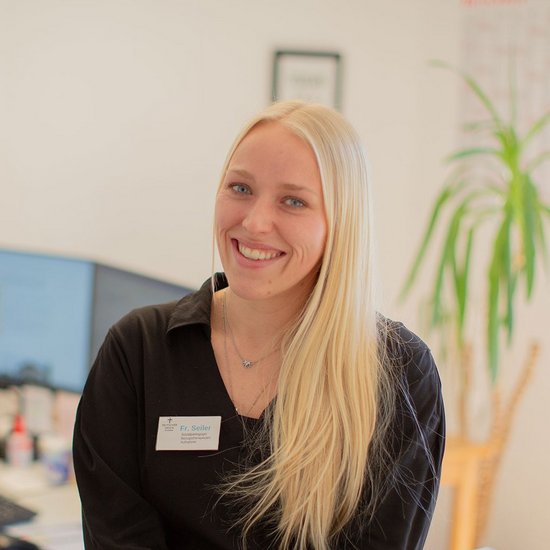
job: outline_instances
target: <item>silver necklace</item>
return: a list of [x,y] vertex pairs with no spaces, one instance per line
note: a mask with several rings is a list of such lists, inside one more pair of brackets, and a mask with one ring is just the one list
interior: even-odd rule
[[247,359],[243,357],[237,346],[234,335],[229,322],[226,311],[226,293],[224,290],[222,298],[222,310],[224,329],[224,339],[226,332],[226,327],[231,339],[234,348],[241,361],[241,364],[244,368],[249,369],[256,365],[277,351],[277,347],[273,349],[268,353],[256,360]]
[[[225,313],[225,293],[224,291],[222,301],[222,313],[224,337],[224,351],[226,366],[228,372],[228,376],[231,394],[233,393],[233,388],[231,376],[231,370],[228,356],[227,345],[227,330],[229,327]],[[230,396],[236,413],[241,416],[248,416],[265,392],[268,387],[272,382],[275,376],[273,375],[267,383],[262,388],[248,409],[243,414],[235,404],[232,396]],[[253,362],[252,361],[250,366],[255,363],[259,362],[260,360]],[[244,366],[244,361],[241,357]]]

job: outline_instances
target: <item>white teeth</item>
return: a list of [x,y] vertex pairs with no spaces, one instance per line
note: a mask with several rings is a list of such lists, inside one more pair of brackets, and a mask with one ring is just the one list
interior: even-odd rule
[[253,260],[267,260],[272,259],[280,255],[280,252],[254,249],[249,248],[239,243],[238,248],[241,254],[247,258]]

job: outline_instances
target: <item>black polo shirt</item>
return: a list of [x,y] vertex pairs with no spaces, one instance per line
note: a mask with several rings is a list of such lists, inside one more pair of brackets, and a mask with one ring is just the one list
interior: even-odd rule
[[[194,550],[235,549],[240,547],[238,528],[234,527],[239,509],[221,497],[216,487],[224,476],[250,459],[250,451],[244,443],[245,434],[260,428],[263,421],[238,416],[219,373],[210,340],[211,283],[207,281],[199,291],[179,301],[132,311],[111,328],[92,368],[79,406],[74,435],[74,464],[83,510],[85,547],[99,550],[122,549]],[[393,446],[400,471],[406,473],[383,501],[373,521],[361,530],[353,524],[334,547],[380,550],[422,549],[430,522],[438,483],[419,442],[425,437],[438,473],[440,468],[444,443],[444,418],[439,379],[431,354],[425,344],[402,325],[394,322],[391,355],[397,358],[402,370],[402,388],[398,403]],[[155,451],[159,417],[172,417],[221,416],[219,447],[216,451]],[[258,527],[248,543],[250,550],[266,550],[270,545],[268,528]],[[227,284],[223,275],[216,282],[219,289]],[[411,418],[410,405],[416,410],[418,424]]]

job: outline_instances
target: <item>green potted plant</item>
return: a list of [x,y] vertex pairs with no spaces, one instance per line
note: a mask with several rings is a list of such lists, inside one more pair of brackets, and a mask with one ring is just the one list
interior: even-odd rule
[[[488,119],[467,125],[466,130],[478,136],[479,143],[456,151],[449,155],[450,175],[435,199],[427,226],[402,290],[401,297],[405,297],[418,280],[422,270],[433,270],[433,284],[428,303],[428,323],[431,328],[453,335],[454,362],[462,369],[462,379],[467,381],[471,367],[471,335],[466,334],[467,320],[473,305],[471,295],[472,283],[484,289],[483,315],[485,328],[483,342],[487,371],[493,390],[493,402],[491,437],[498,441],[499,456],[507,437],[513,412],[536,359],[538,347],[534,345],[508,405],[499,407],[498,381],[500,372],[502,342],[513,342],[517,306],[520,300],[529,301],[533,295],[537,265],[549,261],[544,226],[550,218],[550,205],[542,199],[535,172],[538,167],[550,158],[550,151],[533,153],[537,138],[550,121],[550,112],[546,112],[523,134],[518,129],[515,89],[511,90],[509,119],[503,118],[489,97],[474,78],[441,62],[435,62],[438,66],[450,69],[457,73],[477,99]],[[459,436],[467,439],[466,414],[466,400],[468,389],[466,381],[459,402]],[[492,487],[496,466],[495,462],[488,467],[487,485]],[[438,243],[442,243],[433,267],[433,257],[427,254]],[[485,282],[483,287],[477,279],[481,272]]]

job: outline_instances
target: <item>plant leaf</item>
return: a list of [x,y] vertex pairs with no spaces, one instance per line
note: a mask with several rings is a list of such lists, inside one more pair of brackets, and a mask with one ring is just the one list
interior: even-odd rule
[[498,309],[499,287],[499,281],[497,276],[492,274],[492,270],[489,270],[489,283],[488,306],[488,322],[487,326],[488,332],[487,336],[488,342],[488,365],[492,383],[495,384],[498,374],[498,363],[499,357],[498,350]]
[[512,269],[512,255],[510,233],[512,218],[512,214],[511,209],[507,208],[507,212],[502,227],[502,236],[500,244],[500,269],[499,277],[503,286],[504,286],[506,303],[506,314],[504,318],[504,322],[507,333],[508,344],[510,344],[514,325],[514,302],[515,286],[514,275]]
[[[476,191],[466,196],[455,209],[453,214],[449,222],[447,233],[444,243],[437,271],[432,298],[432,326],[436,326],[440,321],[442,317],[441,299],[443,288],[444,277],[446,266],[450,269],[455,281],[455,295],[460,301],[460,290],[457,290],[457,272],[456,267],[457,263],[456,256],[457,252],[456,248],[457,238],[461,224],[468,211],[469,204],[478,194]],[[454,320],[458,329],[460,326],[460,314],[457,313]]]
[[527,300],[531,298],[534,284],[536,251],[535,248],[535,235],[536,227],[534,217],[534,213],[536,209],[536,204],[533,200],[532,185],[527,177],[523,177],[522,181],[523,199],[522,203],[523,207],[522,234],[522,241],[523,253],[525,257],[524,268],[526,279]]
[[430,63],[435,66],[445,68],[459,75],[464,80],[467,85],[477,97],[490,114],[492,119],[495,124],[499,128],[503,126],[501,119],[494,105],[475,79],[468,74],[440,60],[435,60]]
[[550,151],[545,151],[538,155],[528,163],[525,169],[525,172],[529,173],[531,172],[540,165],[544,162],[550,159]]
[[500,155],[500,151],[496,149],[487,147],[474,147],[460,150],[448,156],[445,160],[448,162],[477,155],[487,155],[498,156]]
[[464,344],[464,330],[467,308],[468,285],[470,270],[470,263],[475,231],[475,224],[473,224],[468,231],[466,241],[466,246],[463,263],[459,266],[456,260],[456,251],[455,254],[455,260],[453,263],[455,274],[455,290],[458,312],[458,325],[457,330],[459,346],[462,347]]
[[465,123],[463,126],[464,131],[469,132],[476,132],[484,130],[494,130],[494,122],[491,120],[484,120],[482,121],[476,121]]
[[447,266],[452,264],[454,243],[456,239],[457,227],[456,219],[458,208],[449,224],[438,266],[434,287],[434,291],[432,295],[432,307],[431,326],[437,326],[442,320],[442,302],[441,297],[442,295],[445,270]]
[[523,149],[539,132],[543,130],[546,125],[550,122],[550,111],[548,111],[539,119],[533,124],[522,141],[521,145]]
[[549,254],[548,249],[546,243],[545,230],[540,209],[540,207],[537,211],[536,220],[536,235],[538,239],[541,252],[543,256],[543,261],[545,269],[548,270],[549,266]]
[[526,177],[531,187],[534,199],[535,207],[534,217],[535,221],[535,239],[536,237],[535,246],[538,241],[538,247],[543,257],[543,263],[546,270],[548,270],[549,264],[549,252],[546,244],[545,229],[543,217],[545,205],[540,200],[538,190],[532,181],[530,176],[527,173]]
[[493,244],[493,250],[488,275],[488,305],[487,340],[488,363],[492,382],[494,385],[498,376],[499,346],[499,300],[501,251],[503,236],[505,229],[505,221],[500,226]]
[[452,179],[441,191],[437,198],[431,213],[430,220],[426,229],[419,248],[408,275],[404,286],[400,294],[401,301],[409,292],[417,277],[419,268],[424,257],[432,237],[433,232],[439,219],[442,209],[448,201],[452,199],[464,186],[465,182],[462,180],[453,181]]

